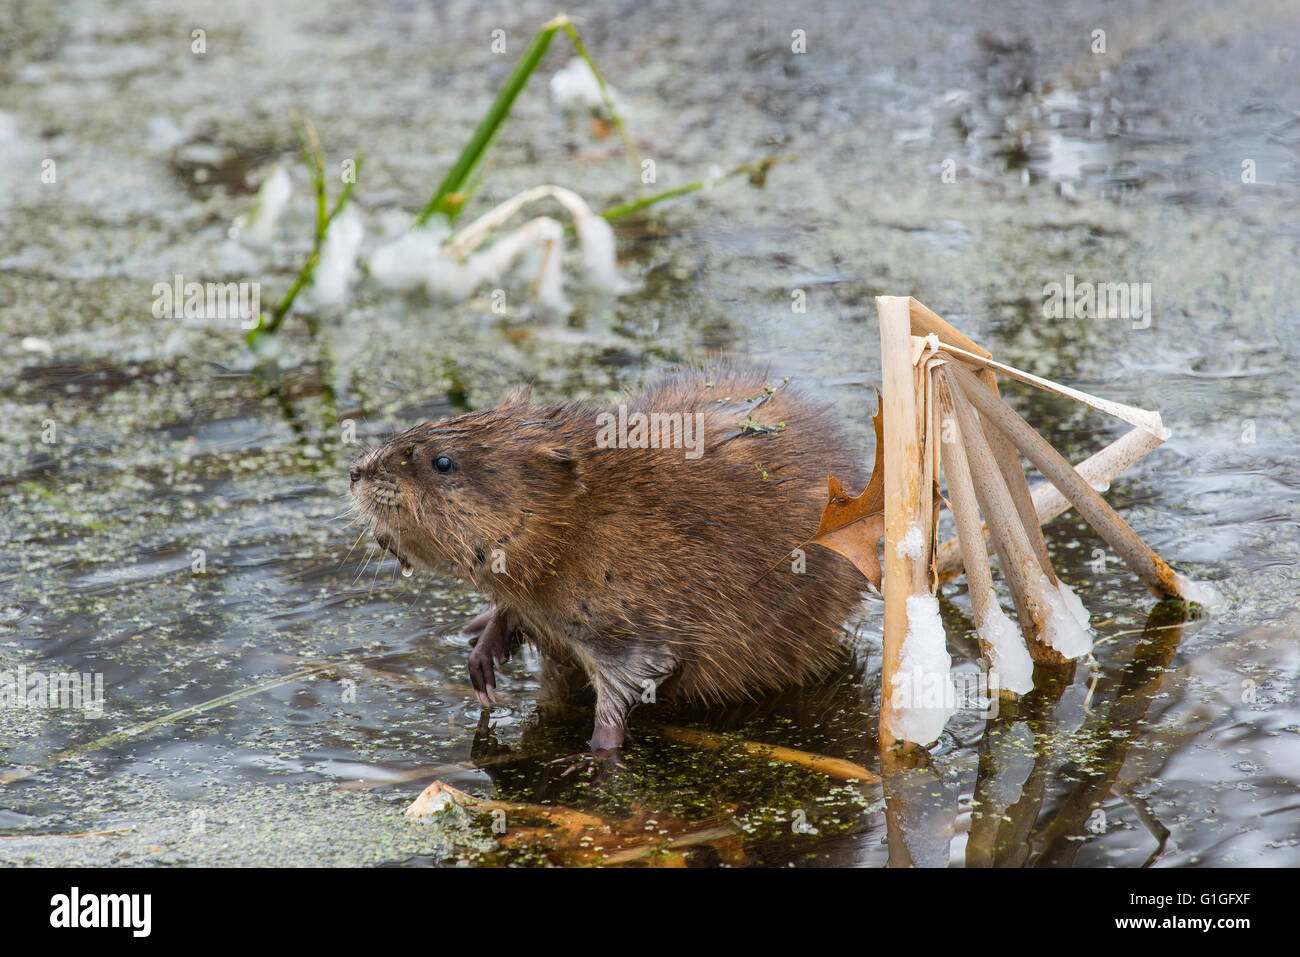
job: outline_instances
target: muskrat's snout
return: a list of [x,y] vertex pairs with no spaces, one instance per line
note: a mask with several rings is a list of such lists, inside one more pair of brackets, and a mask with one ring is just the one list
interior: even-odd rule
[[383,447],[360,454],[351,464],[348,472],[351,489],[354,495],[358,493],[357,485],[365,479],[376,478],[379,464],[382,460]]
[[412,560],[399,546],[402,538],[400,519],[395,514],[398,502],[398,490],[395,482],[375,472],[374,467],[367,461],[373,459],[373,452],[356,459],[349,469],[350,490],[362,513],[369,521],[374,539],[379,548],[395,557],[398,561],[403,575],[410,576],[413,572]]
[[397,505],[398,491],[396,480],[383,469],[385,447],[358,455],[349,468],[350,491],[364,512],[369,512],[374,505],[393,507]]
[[395,552],[385,533],[391,513],[398,503],[398,491],[396,483],[390,478],[383,475],[378,467],[382,459],[382,449],[364,453],[356,458],[350,466],[348,472],[351,494],[362,514],[370,521],[375,538],[380,547]]
[[[527,534],[547,540],[547,529],[573,521],[569,511],[581,487],[575,455],[564,448],[548,422],[519,417],[516,405],[504,411],[492,410],[413,427],[354,459],[349,469],[350,490],[361,514],[370,521],[375,538],[386,537],[400,560],[421,568],[468,577],[481,583],[495,581],[502,567],[512,567],[501,557],[508,548],[522,557],[530,553]],[[516,490],[524,488],[528,511]]]
[[435,567],[438,535],[430,524],[431,510],[417,504],[424,492],[417,469],[420,461],[408,433],[360,455],[350,465],[348,471],[350,492],[361,514],[368,521],[377,546],[398,559],[403,575],[410,575],[414,567]]

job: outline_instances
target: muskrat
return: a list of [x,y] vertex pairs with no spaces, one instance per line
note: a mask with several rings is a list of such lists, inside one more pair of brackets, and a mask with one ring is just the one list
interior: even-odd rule
[[356,459],[350,470],[351,490],[379,544],[397,557],[406,575],[415,567],[454,570],[491,598],[491,607],[465,628],[481,634],[468,660],[472,684],[484,707],[495,697],[495,666],[509,660],[513,638],[524,637],[547,659],[581,668],[596,693],[593,752],[609,752],[623,745],[629,709],[660,694],[702,703],[721,703],[787,687],[823,673],[842,653],[839,628],[861,599],[861,577],[848,561],[824,548],[793,551],[814,534],[827,499],[827,474],[860,488],[862,467],[827,410],[784,382],[770,389],[767,370],[749,365],[715,364],[672,372],[613,407],[578,404],[534,405],[527,393],[515,393],[496,408],[413,427]]

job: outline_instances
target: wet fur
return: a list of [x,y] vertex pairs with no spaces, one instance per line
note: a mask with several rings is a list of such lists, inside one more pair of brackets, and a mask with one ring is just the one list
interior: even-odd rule
[[[618,410],[582,404],[533,405],[525,395],[514,395],[499,407],[409,429],[353,464],[353,490],[379,541],[410,565],[451,570],[470,579],[547,658],[581,667],[597,691],[597,722],[621,724],[648,687],[704,704],[729,701],[800,683],[826,670],[840,655],[839,627],[860,600],[861,577],[844,559],[815,545],[806,549],[806,573],[794,574],[789,553],[814,532],[826,500],[827,472],[860,489],[862,457],[851,453],[827,410],[788,385],[770,383],[766,370],[750,366],[714,365],[671,373],[625,400],[630,412],[703,412],[703,457],[687,460],[682,449],[597,448],[597,413]],[[768,434],[741,431],[749,416],[768,426],[786,426]],[[432,463],[445,454],[456,464],[451,474],[437,473]],[[505,573],[491,571],[496,549],[505,557]]]

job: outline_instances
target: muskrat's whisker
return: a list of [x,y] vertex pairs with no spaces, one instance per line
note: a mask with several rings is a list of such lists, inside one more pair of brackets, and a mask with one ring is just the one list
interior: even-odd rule
[[369,562],[369,556],[367,555],[366,559],[358,570],[351,583],[350,587],[356,587]]
[[[399,525],[397,530],[395,549],[398,561],[398,567],[396,571],[401,572],[408,564],[403,556],[401,545],[401,529]],[[393,585],[399,584],[397,580],[397,574],[393,575]]]
[[365,536],[370,529],[364,527],[360,533],[349,548],[343,559],[339,564],[341,567],[349,561],[353,552],[357,546]]
[[[373,596],[378,580],[383,568],[383,562],[385,558],[385,550],[373,553],[376,560],[374,570],[367,592],[368,597]],[[394,522],[392,516],[396,509],[388,505],[384,505],[385,513],[385,524],[389,529],[394,529],[400,537],[400,525]],[[367,569],[370,563],[367,562]]]
[[373,550],[366,553],[365,559],[353,580],[352,586],[356,586],[369,567],[376,554]]
[[348,494],[342,504],[341,511],[335,515],[321,520],[319,524],[326,525],[339,521],[345,518],[350,518],[353,522],[361,515],[358,503]]
[[383,563],[387,556],[381,553],[376,561],[369,588],[367,592],[368,597],[372,597],[378,584],[378,579],[384,568]]

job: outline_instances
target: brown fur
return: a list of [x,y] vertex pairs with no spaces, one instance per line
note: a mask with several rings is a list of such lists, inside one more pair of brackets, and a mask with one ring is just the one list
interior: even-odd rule
[[[352,490],[381,542],[409,565],[451,569],[471,580],[547,657],[581,666],[597,692],[597,722],[622,727],[627,712],[651,685],[700,703],[732,700],[799,683],[822,672],[837,657],[839,628],[860,599],[861,577],[843,558],[815,546],[806,547],[806,573],[792,572],[790,552],[814,532],[825,503],[828,471],[849,486],[861,487],[860,456],[851,454],[827,411],[785,384],[769,394],[766,370],[745,366],[714,365],[668,374],[643,392],[626,397],[628,412],[704,412],[703,456],[689,460],[682,449],[597,448],[597,413],[609,410],[587,405],[532,405],[526,396],[516,395],[497,408],[415,427],[356,460]],[[433,464],[441,455],[453,459],[454,471],[439,474]],[[776,431],[741,430],[750,417]],[[494,559],[504,557],[505,573],[491,571]]]

